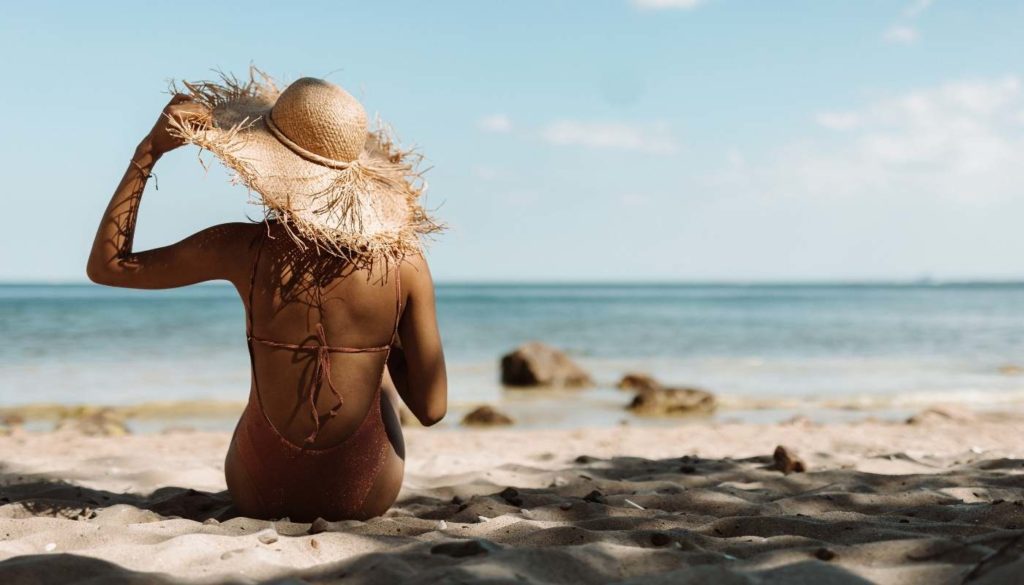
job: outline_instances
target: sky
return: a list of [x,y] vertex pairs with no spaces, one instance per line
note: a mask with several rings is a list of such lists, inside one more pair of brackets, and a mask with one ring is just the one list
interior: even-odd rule
[[[619,281],[804,281],[1024,279],[1024,2],[969,0],[742,2],[735,0],[595,0],[566,2],[227,2],[170,2],[10,2],[0,22],[0,103],[5,119],[0,141],[0,196],[10,219],[0,232],[0,282],[84,282],[84,265],[97,222],[134,149],[166,103],[169,79],[211,79],[216,69],[243,74],[252,63],[284,82],[304,76],[323,77],[344,87],[394,127],[403,143],[420,148],[430,167],[426,203],[450,228],[426,249],[437,282]],[[244,188],[233,186],[208,152],[205,172],[193,146],[167,154],[156,168],[160,189],[146,191],[138,223],[136,249],[169,244],[212,224],[262,217]]]

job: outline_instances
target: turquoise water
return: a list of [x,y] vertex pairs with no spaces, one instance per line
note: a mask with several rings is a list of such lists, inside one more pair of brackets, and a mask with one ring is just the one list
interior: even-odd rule
[[[499,402],[539,425],[556,426],[580,417],[612,423],[621,418],[625,395],[610,388],[623,372],[645,370],[670,383],[702,386],[722,396],[739,411],[754,405],[793,408],[869,402],[899,409],[940,399],[989,405],[1020,401],[1024,395],[1024,376],[1001,372],[1004,365],[1024,365],[1024,284],[969,284],[965,285],[537,285],[439,285],[439,316],[449,365],[451,397],[456,407],[482,402]],[[0,285],[0,405],[46,402],[127,404],[157,400],[243,400],[249,386],[242,306],[230,286],[206,285],[170,291],[131,291],[88,285]],[[594,373],[601,387],[592,391],[553,395],[504,391],[497,382],[497,358],[515,345],[535,338],[564,348]]]

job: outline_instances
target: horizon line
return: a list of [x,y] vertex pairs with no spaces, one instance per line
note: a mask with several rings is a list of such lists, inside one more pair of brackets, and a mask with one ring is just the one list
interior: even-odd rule
[[[1008,278],[947,278],[920,277],[916,278],[813,278],[773,279],[767,278],[753,279],[647,279],[625,280],[575,279],[524,279],[520,280],[502,279],[447,279],[435,281],[435,286],[446,287],[469,286],[524,287],[545,286],[618,286],[631,287],[654,286],[939,286],[992,285],[1007,286],[1024,285],[1024,277]],[[86,280],[30,280],[0,280],[0,285],[5,287],[60,286],[94,286],[106,288]],[[227,281],[209,281],[177,288],[192,286],[231,286]]]

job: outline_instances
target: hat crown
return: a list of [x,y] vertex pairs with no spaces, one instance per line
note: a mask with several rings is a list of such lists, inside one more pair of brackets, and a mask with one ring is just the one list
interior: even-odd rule
[[321,157],[339,162],[351,162],[358,158],[365,144],[368,130],[366,111],[356,98],[340,87],[323,80],[308,77],[296,80],[281,93],[269,114],[276,129],[296,145],[305,150]]

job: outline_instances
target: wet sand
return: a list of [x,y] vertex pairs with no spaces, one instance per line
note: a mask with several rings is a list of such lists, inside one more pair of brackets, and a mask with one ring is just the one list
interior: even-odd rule
[[[243,583],[267,581],[333,583],[541,582],[546,583],[753,583],[758,582],[859,583],[1020,583],[1024,568],[1024,420],[1017,415],[928,416],[916,424],[867,421],[821,425],[799,420],[781,424],[690,423],[673,427],[564,430],[407,430],[408,476],[398,503],[386,516],[366,522],[273,523],[234,516],[221,474],[228,433],[188,431],[114,437],[88,437],[71,430],[40,433],[16,431],[0,440],[0,583]],[[772,452],[782,443],[805,460],[807,472],[785,474],[773,468]]]

